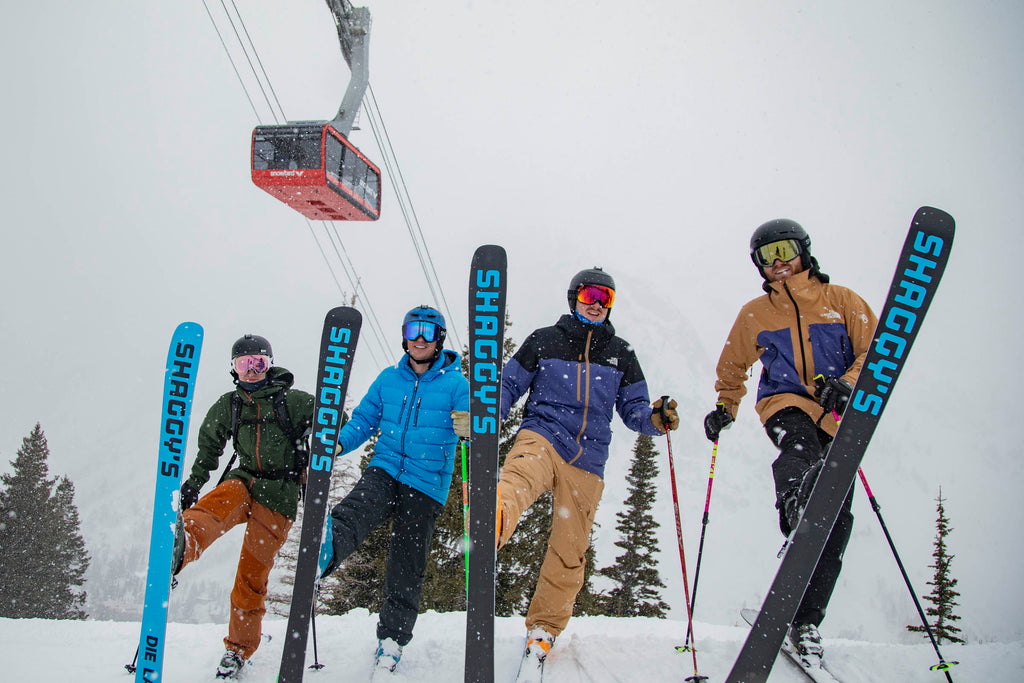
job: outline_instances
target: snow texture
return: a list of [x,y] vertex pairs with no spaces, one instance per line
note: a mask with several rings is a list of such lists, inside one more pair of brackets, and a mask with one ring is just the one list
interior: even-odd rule
[[[548,655],[544,674],[548,681],[678,681],[693,674],[693,656],[674,651],[686,636],[686,621],[637,618],[575,617]],[[127,622],[22,620],[0,619],[4,681],[93,683],[131,680],[124,667],[133,657],[139,634],[139,623]],[[844,683],[945,681],[943,673],[928,670],[937,660],[931,645],[891,645],[886,643],[829,638],[826,628],[823,634],[826,661]],[[463,681],[464,613],[428,613],[420,616],[413,641],[405,648],[397,670],[387,678],[397,683]],[[369,680],[373,673],[376,616],[360,609],[343,616],[318,617],[317,623],[319,663],[326,665],[318,671],[306,670],[305,681],[341,683]],[[212,680],[223,651],[224,624],[169,624],[164,677],[169,683]],[[945,658],[961,662],[951,671],[954,681],[1024,681],[1024,642],[941,647]],[[747,633],[737,612],[736,623],[729,625],[695,624],[699,672],[711,681],[724,681]],[[501,618],[496,623],[496,683],[509,683],[515,679],[526,632],[521,618]],[[253,657],[243,679],[248,683],[276,681],[286,620],[270,617],[264,621],[264,631],[272,637]],[[806,677],[785,657],[776,662],[769,683],[805,683]],[[312,642],[306,664],[312,663]]]

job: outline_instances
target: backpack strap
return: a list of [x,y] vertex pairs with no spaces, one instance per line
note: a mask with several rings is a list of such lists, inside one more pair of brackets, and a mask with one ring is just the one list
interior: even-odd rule
[[[295,468],[257,472],[245,470],[254,476],[266,479],[287,479],[300,480],[308,464],[308,452],[307,433],[299,433],[291,419],[287,404],[287,389],[282,389],[273,395],[274,418],[295,449]],[[241,420],[242,398],[236,391],[231,395],[230,414],[230,425],[234,452],[230,461],[221,476],[219,483],[223,481],[233,466],[238,454],[238,435],[241,423],[258,425],[269,421],[272,417],[268,416],[255,420]]]

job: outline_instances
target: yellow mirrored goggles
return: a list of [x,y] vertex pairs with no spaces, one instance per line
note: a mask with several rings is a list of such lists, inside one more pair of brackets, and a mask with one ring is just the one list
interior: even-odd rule
[[760,246],[755,250],[754,256],[759,266],[770,266],[777,260],[787,262],[795,258],[801,254],[800,246],[798,241],[793,239],[786,239],[773,242]]

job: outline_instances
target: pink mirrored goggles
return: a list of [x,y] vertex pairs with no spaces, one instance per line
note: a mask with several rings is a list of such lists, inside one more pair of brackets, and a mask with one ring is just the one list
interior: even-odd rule
[[238,357],[233,360],[233,366],[236,373],[241,376],[251,371],[257,374],[261,374],[267,371],[271,364],[271,359],[265,355],[247,355]]

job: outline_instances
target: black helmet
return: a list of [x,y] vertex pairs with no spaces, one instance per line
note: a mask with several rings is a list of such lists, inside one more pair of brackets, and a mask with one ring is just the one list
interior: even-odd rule
[[424,304],[411,309],[404,318],[402,328],[403,336],[402,349],[408,351],[408,346],[405,337],[405,327],[408,323],[416,321],[433,323],[438,327],[437,348],[438,355],[443,347],[446,336],[446,324],[443,315],[436,309]]
[[262,336],[250,334],[246,334],[235,342],[232,347],[231,354],[232,360],[241,356],[250,355],[267,355],[273,362],[273,355],[272,348],[268,340]]
[[768,279],[756,258],[755,252],[762,246],[777,241],[789,239],[797,241],[800,246],[800,252],[802,268],[826,284],[829,280],[828,276],[820,272],[820,268],[817,261],[811,254],[811,241],[809,235],[799,223],[790,219],[781,218],[765,222],[756,229],[750,239],[750,257],[758,271],[765,280],[764,289],[768,291]]
[[567,293],[567,300],[571,314],[576,312],[576,299],[579,288],[583,285],[591,284],[604,286],[612,289],[616,289],[614,279],[601,268],[597,266],[580,271],[571,279]]

